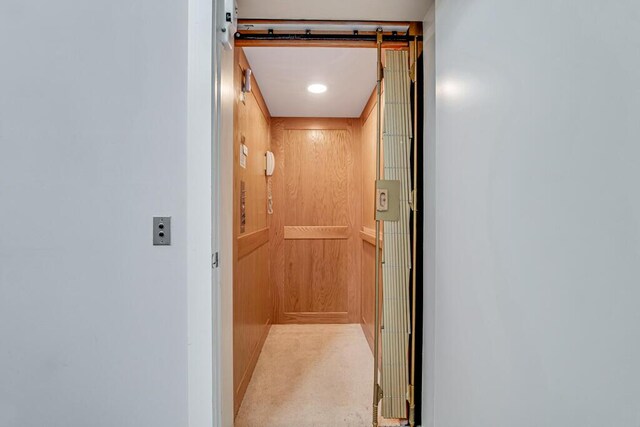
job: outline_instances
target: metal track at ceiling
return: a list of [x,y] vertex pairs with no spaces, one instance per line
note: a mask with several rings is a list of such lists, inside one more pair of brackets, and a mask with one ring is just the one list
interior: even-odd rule
[[407,34],[410,24],[401,22],[382,22],[352,21],[348,22],[336,21],[278,21],[256,20],[238,20],[238,32],[259,32],[266,33],[271,30],[275,33],[286,33],[288,34],[309,32],[318,34],[321,33],[370,33],[375,35],[378,28],[382,28],[383,33],[390,34],[394,32],[398,34]]
[[283,20],[279,21],[267,20],[238,20],[238,29],[235,35],[236,44],[240,46],[276,44],[306,44],[310,43],[341,44],[351,47],[375,47],[378,30],[382,29],[383,43],[397,47],[406,46],[412,39],[409,35],[411,28],[411,23],[407,22],[338,21],[325,21],[303,20],[291,21]]

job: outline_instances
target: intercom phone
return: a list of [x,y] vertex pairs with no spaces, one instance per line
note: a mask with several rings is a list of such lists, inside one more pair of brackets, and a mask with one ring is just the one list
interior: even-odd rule
[[274,172],[275,168],[275,160],[273,152],[267,151],[265,157],[266,158],[265,171],[267,176],[272,176]]

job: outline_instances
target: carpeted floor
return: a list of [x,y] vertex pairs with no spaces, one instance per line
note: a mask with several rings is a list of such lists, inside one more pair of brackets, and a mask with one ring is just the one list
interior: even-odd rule
[[[235,421],[235,427],[338,427],[365,427],[371,425],[371,402],[373,357],[360,326],[356,325],[274,325],[269,333],[241,407]],[[386,422],[380,425],[390,425]]]

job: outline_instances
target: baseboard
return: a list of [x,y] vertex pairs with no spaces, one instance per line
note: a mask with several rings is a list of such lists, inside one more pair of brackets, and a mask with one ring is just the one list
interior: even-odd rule
[[234,401],[234,419],[240,408],[243,399],[253,374],[263,347],[270,330],[272,323],[270,318],[264,327],[264,331],[253,351],[250,361],[235,392]]

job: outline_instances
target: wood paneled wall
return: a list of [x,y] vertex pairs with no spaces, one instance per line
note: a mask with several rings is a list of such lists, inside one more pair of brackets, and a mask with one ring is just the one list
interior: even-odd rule
[[[373,351],[375,303],[375,199],[376,161],[377,115],[377,95],[375,89],[360,118],[362,125],[362,181],[363,185],[362,222],[362,228],[360,234],[361,243],[360,248],[362,254],[361,293],[362,297],[361,318],[360,322],[370,347]],[[380,311],[382,299],[380,297]],[[382,285],[379,290],[382,292]]]
[[270,231],[270,242],[272,263],[271,278],[273,288],[276,292],[275,317],[277,323],[360,323],[361,315],[361,250],[360,245],[362,190],[361,157],[361,121],[357,119],[317,119],[273,118],[272,123],[272,146],[276,160],[276,171],[273,181],[274,213]]
[[[234,321],[233,340],[234,366],[234,408],[237,413],[252,375],[273,318],[273,297],[269,280],[270,261],[269,246],[269,216],[267,212],[267,180],[264,169],[265,161],[265,152],[270,149],[270,124],[271,118],[256,81],[252,84],[252,92],[242,96],[243,72],[250,67],[242,49],[236,48],[235,56],[234,88],[235,92],[234,121],[234,223],[234,262],[233,317]],[[241,182],[245,182],[246,200],[246,220],[244,232],[240,232],[240,194]],[[246,168],[240,167],[240,147],[243,140],[249,150]]]

